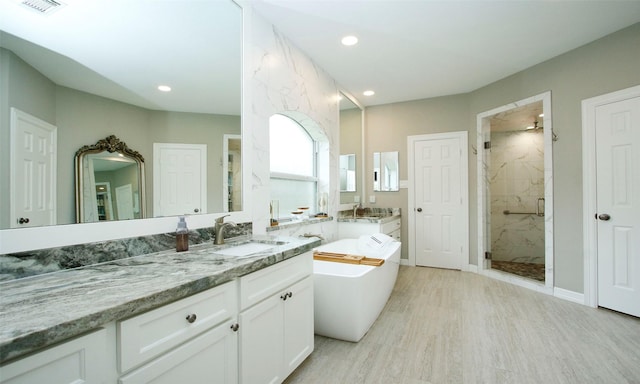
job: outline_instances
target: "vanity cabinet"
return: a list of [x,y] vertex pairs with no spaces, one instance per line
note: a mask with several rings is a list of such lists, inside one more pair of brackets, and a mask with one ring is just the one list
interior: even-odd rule
[[103,383],[108,375],[108,367],[114,366],[115,356],[108,352],[108,339],[106,330],[102,328],[91,333],[63,343],[14,362],[0,367],[0,383],[7,384],[53,383],[57,384]]
[[232,383],[237,381],[237,295],[237,282],[233,281],[123,321],[118,322],[118,360],[121,377],[118,383],[125,384],[194,382],[201,383]]
[[278,264],[244,277],[240,278],[241,310],[239,317],[240,331],[240,382],[245,384],[262,383],[281,383],[314,349],[313,285],[313,260],[311,251],[295,258]]
[[401,241],[401,220],[400,217],[392,220],[384,223],[376,222],[354,221],[342,222],[338,222],[338,230],[339,238],[343,239],[348,238],[358,238],[362,235],[381,233],[391,236],[397,241]]

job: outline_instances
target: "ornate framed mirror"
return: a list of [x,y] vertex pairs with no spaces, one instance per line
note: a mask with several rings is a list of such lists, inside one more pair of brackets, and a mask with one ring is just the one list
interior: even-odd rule
[[76,223],[138,219],[145,218],[144,159],[142,155],[128,146],[113,134],[91,145],[86,145],[80,148],[75,155],[76,195]]

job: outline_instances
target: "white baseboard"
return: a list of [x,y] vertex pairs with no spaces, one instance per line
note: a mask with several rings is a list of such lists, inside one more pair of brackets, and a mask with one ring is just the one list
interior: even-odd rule
[[467,265],[463,265],[462,270],[462,271],[469,272],[478,273],[478,265],[468,264]]
[[556,287],[554,287],[553,295],[558,298],[580,304],[585,305],[584,294]]

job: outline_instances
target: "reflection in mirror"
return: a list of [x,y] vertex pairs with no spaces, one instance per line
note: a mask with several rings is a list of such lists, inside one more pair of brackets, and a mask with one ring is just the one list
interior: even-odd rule
[[[358,172],[356,168],[356,158],[362,159],[362,147],[363,143],[362,136],[362,109],[351,99],[342,92],[340,95],[340,113],[339,117],[340,131],[340,203],[345,204],[353,203],[356,195],[356,191],[362,191],[362,180],[358,176]],[[345,188],[347,183],[343,183],[343,164],[346,160],[343,161],[343,156],[352,156],[348,163],[353,163],[353,167],[345,167],[352,176],[353,184],[353,188]]]
[[374,152],[373,157],[374,172],[373,177],[374,182],[373,191],[399,191],[399,162],[398,151],[393,152]]
[[116,137],[112,135],[92,145],[84,146],[77,151],[75,156],[76,188],[76,219],[78,223],[87,222],[125,220],[144,218],[145,201],[144,186],[144,159],[138,152],[131,149]]
[[340,155],[339,165],[340,175],[340,192],[356,192],[356,158],[355,154],[349,154],[347,155]]
[[[42,220],[40,225],[76,223],[73,157],[78,148],[113,134],[137,150],[146,161],[147,173],[142,182],[146,195],[140,190],[138,213],[134,208],[133,218],[159,216],[153,212],[153,191],[153,143],[197,144],[207,146],[207,175],[200,180],[207,184],[206,209],[198,213],[217,213],[242,210],[241,159],[234,159],[232,206],[222,187],[224,135],[241,135],[242,9],[232,1],[197,1],[193,0],[160,2],[147,0],[106,2],[98,0],[89,2],[75,2],[57,10],[54,17],[37,14],[16,2],[0,2],[0,13],[3,17],[0,33],[0,115],[8,116],[12,107],[51,125],[57,131],[57,142],[52,149],[55,155],[52,220]],[[8,167],[0,167],[0,229],[10,228],[10,172]],[[11,120],[0,118],[0,164],[9,164]],[[169,85],[171,92],[159,92],[158,85]],[[111,212],[118,217],[114,199]],[[111,184],[111,200],[116,198],[114,188]],[[117,21],[118,28],[107,27]]]

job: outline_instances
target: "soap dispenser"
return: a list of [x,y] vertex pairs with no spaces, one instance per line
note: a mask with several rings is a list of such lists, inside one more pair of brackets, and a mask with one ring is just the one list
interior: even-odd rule
[[179,252],[188,251],[189,244],[188,237],[188,231],[184,215],[179,218],[179,221],[176,232],[176,251]]

